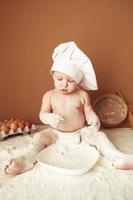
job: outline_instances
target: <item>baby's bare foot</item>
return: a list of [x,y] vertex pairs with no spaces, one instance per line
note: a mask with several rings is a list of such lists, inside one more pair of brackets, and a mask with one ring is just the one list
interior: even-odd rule
[[125,155],[122,157],[116,157],[113,161],[112,163],[115,168],[125,170],[133,170],[133,156],[131,155]]
[[23,157],[19,157],[15,159],[11,159],[4,162],[2,169],[3,172],[8,175],[15,175],[23,173],[33,168],[35,161],[33,162],[27,161],[29,160],[25,158],[27,157],[21,156]]

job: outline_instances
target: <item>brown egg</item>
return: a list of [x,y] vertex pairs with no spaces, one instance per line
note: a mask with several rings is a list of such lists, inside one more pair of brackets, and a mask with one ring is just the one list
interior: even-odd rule
[[22,120],[18,118],[16,118],[14,122],[18,123],[19,122]]
[[27,128],[31,128],[32,125],[31,122],[27,121],[26,120],[25,125],[29,127]]
[[9,120],[6,124],[7,127],[10,128],[11,121],[10,123]]
[[16,131],[18,127],[17,123],[13,122],[11,123],[10,124],[10,129],[14,130],[15,131]]
[[22,122],[18,122],[18,127],[22,129],[23,130],[25,126]]
[[8,133],[9,131],[9,129],[6,124],[2,124],[4,125],[1,125],[0,130],[5,132]]
[[25,119],[24,121],[22,118],[20,122],[25,126]]

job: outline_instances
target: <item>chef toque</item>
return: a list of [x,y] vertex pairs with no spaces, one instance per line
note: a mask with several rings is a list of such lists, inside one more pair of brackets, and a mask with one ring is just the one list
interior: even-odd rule
[[74,41],[70,42],[62,43],[55,48],[52,57],[54,62],[53,63],[51,70],[51,72],[56,71],[61,72],[72,77],[76,82],[78,84],[86,90],[97,90],[98,88],[95,73],[91,62],[89,58],[79,49],[75,43]]

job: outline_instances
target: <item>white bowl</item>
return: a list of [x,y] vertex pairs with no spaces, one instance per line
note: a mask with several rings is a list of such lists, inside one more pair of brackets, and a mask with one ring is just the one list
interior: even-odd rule
[[69,144],[63,144],[65,145],[57,144],[53,144],[42,151],[38,154],[36,158],[39,163],[46,169],[52,170],[53,171],[57,173],[68,175],[79,175],[83,174],[87,172],[95,165],[99,158],[99,152],[93,147],[81,145]]

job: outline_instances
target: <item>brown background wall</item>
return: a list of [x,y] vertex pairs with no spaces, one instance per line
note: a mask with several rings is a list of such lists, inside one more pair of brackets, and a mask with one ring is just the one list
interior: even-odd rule
[[114,92],[121,90],[124,94],[128,103],[133,104],[133,54],[133,1],[129,0],[72,0],[18,0],[0,0],[0,7],[1,50],[0,57],[0,119],[8,119],[11,117],[18,117],[28,119],[36,123],[40,123],[38,115],[40,109],[42,96],[45,92],[53,87],[53,83],[49,73],[52,60],[51,56],[54,48],[60,43],[74,40],[78,45],[90,58],[94,66],[96,73],[99,86],[99,92],[93,92],[92,95],[93,98],[102,93],[109,92]]

